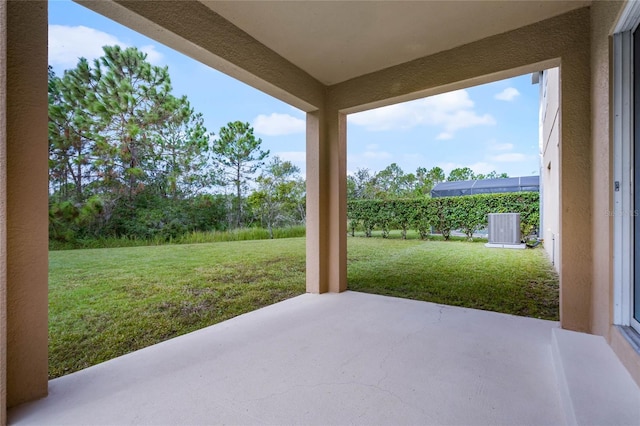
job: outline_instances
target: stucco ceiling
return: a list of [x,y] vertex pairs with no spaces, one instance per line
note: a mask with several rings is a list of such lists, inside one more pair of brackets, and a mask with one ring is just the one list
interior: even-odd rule
[[219,1],[201,0],[202,3],[292,63],[296,65],[323,83],[330,85],[421,57],[449,49],[542,20],[589,5],[590,1],[407,1],[340,1]]

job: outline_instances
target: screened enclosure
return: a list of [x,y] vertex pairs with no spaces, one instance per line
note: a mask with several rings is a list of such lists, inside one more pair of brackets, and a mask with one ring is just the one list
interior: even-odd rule
[[443,182],[436,185],[431,191],[431,196],[434,197],[460,196],[480,194],[497,193],[524,192],[539,192],[539,176],[526,176],[519,177],[492,179],[461,181]]

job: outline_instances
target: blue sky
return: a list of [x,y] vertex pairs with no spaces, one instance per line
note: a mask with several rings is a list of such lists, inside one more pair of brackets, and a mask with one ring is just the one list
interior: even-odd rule
[[[538,114],[539,86],[531,84],[531,75],[524,76],[348,116],[348,172],[364,167],[377,172],[395,161],[407,172],[413,172],[418,167],[442,167],[446,172],[456,167],[469,167],[477,173],[487,173],[493,170],[515,176],[538,174],[539,165],[538,144]],[[264,148],[299,166],[304,174],[305,129],[303,112],[191,59],[129,29],[70,1],[49,1],[49,62],[59,76],[66,69],[75,67],[78,57],[95,58],[102,54],[101,45],[135,46],[147,53],[149,61],[157,65],[168,65],[175,95],[187,95],[195,110],[202,113],[208,130],[215,133],[228,122],[238,120],[251,123]]]

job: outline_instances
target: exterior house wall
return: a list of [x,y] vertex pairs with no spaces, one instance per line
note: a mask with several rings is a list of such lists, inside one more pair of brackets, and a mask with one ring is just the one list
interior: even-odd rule
[[624,6],[624,2],[609,3],[605,2],[596,2],[591,7],[591,66],[592,73],[591,90],[592,106],[591,119],[593,143],[592,158],[592,174],[593,178],[592,193],[594,209],[591,231],[593,238],[592,250],[594,262],[592,268],[593,277],[590,333],[605,336],[614,351],[638,384],[640,384],[640,356],[626,339],[614,325],[614,309],[613,246],[614,242],[613,223],[614,217],[610,212],[614,211],[613,154],[613,74],[612,70],[613,56],[612,34]]
[[540,233],[544,241],[543,245],[556,270],[560,272],[558,258],[558,244],[560,239],[559,230],[559,209],[560,204],[559,193],[560,175],[559,160],[560,156],[559,119],[559,68],[553,68],[543,71],[540,83],[540,143],[541,165],[540,175],[541,183],[541,221],[542,227]]
[[591,85],[590,96],[592,100],[591,118],[592,138],[592,184],[591,189],[593,202],[592,225],[589,231],[592,235],[592,256],[593,260],[592,271],[593,281],[591,299],[590,332],[601,335],[610,340],[610,328],[613,323],[613,217],[607,213],[613,210],[613,162],[612,99],[613,75],[610,71],[613,57],[612,42],[612,35],[618,16],[622,10],[623,3],[611,3],[597,2],[592,5],[591,26]]

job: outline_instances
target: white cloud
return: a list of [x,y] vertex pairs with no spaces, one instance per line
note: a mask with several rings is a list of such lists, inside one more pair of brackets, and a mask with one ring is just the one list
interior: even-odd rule
[[392,162],[393,155],[389,152],[380,149],[378,145],[373,144],[365,147],[364,152],[349,154],[347,158],[347,163],[352,170],[355,170],[359,168],[367,168],[371,170],[381,170]]
[[[129,44],[123,42],[113,35],[85,26],[49,25],[48,31],[49,37],[49,63],[54,66],[58,66],[68,70],[76,66],[79,58],[83,57],[90,61],[103,55],[103,51],[102,47],[106,45],[119,45],[122,47],[129,47]],[[158,64],[162,59],[162,54],[156,50],[155,46],[149,45],[138,48],[147,54],[147,60],[154,64]]]
[[[146,46],[139,47],[139,50],[147,54],[147,61],[151,63],[152,64],[157,65],[161,63],[163,58],[163,54],[157,51],[155,46],[153,45],[148,45]],[[123,46],[122,43],[121,46]]]
[[303,133],[306,128],[306,120],[294,117],[288,114],[273,113],[269,116],[262,114],[258,115],[254,120],[253,127],[256,133],[268,135],[272,136],[283,135],[298,133]]
[[488,149],[492,151],[509,151],[513,149],[514,145],[510,143],[499,143],[494,140],[493,140],[489,142]]
[[509,88],[506,88],[501,92],[495,95],[494,98],[498,100],[507,101],[511,101],[515,99],[516,97],[520,95],[520,92],[516,89],[512,87],[507,87]]
[[519,162],[527,160],[527,156],[525,154],[519,153],[504,153],[506,154],[502,154],[489,157],[491,161],[498,162]]
[[440,127],[442,130],[436,139],[452,139],[457,130],[482,125],[495,125],[495,119],[489,114],[479,115],[474,109],[474,104],[466,90],[459,90],[423,99],[388,106],[354,114],[348,116],[349,123],[362,126],[371,131],[381,131],[412,128],[420,125]]
[[496,124],[495,120],[490,114],[485,114],[481,116],[476,114],[475,111],[467,110],[459,110],[450,115],[445,115],[442,120],[445,125],[445,129],[447,133],[453,133],[459,129],[473,127],[481,125],[492,125]]
[[367,151],[362,155],[367,159],[380,159],[378,160],[385,159],[389,159],[393,156],[388,152],[382,151]]
[[380,146],[377,144],[370,144],[365,147],[365,151],[363,152],[362,157],[366,159],[376,159],[380,160],[384,159],[388,159],[392,157],[390,153],[380,149]]
[[381,131],[399,128],[408,128],[416,125],[415,119],[410,112],[410,103],[405,104],[397,104],[358,113],[353,114],[348,116],[348,122],[361,126],[373,131]]
[[290,162],[296,166],[300,169],[300,175],[304,177],[306,173],[306,153],[303,151],[282,151],[280,152],[273,152],[271,156],[278,156],[281,160]]
[[306,163],[306,152],[302,151],[287,151],[283,152],[277,152],[273,154],[279,158],[284,161],[289,161],[293,163]]

